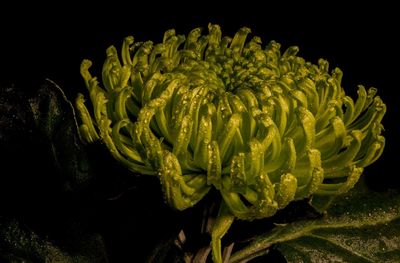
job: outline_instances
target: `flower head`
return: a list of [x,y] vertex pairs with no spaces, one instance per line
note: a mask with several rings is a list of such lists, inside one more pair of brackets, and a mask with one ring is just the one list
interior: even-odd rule
[[351,189],[358,180],[364,168],[378,159],[383,150],[385,141],[381,133],[382,127],[381,122],[387,108],[372,87],[368,91],[362,86],[358,86],[358,97],[356,101],[346,95],[341,85],[342,72],[337,68],[330,72],[327,61],[320,59],[317,66],[297,56],[298,47],[291,47],[281,54],[279,43],[272,41],[263,48],[259,36],[246,41],[250,29],[242,28],[232,38],[223,36],[219,26],[209,24],[207,35],[202,35],[199,28],[192,30],[187,37],[175,34],[174,30],[165,31],[163,42],[156,44],[150,41],[134,43],[133,37],[126,37],[119,55],[114,45],[107,49],[107,57],[103,66],[101,83],[89,73],[90,61],[84,60],[81,67],[81,73],[86,83],[92,104],[91,114],[84,104],[83,95],[79,95],[76,102],[82,121],[80,128],[82,137],[89,143],[99,139],[106,145],[114,157],[133,172],[158,176],[161,182],[166,201],[173,207],[180,210],[193,206],[213,187],[219,190],[228,209],[235,217],[246,220],[269,217],[293,200],[301,199],[314,195],[339,195]]

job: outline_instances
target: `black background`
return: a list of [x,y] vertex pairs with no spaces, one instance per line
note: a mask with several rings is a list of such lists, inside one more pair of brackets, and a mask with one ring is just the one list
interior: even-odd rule
[[[27,92],[41,85],[47,77],[62,87],[70,99],[74,99],[76,93],[85,89],[79,73],[80,62],[85,58],[91,59],[95,64],[94,68],[99,70],[105,57],[105,49],[112,44],[120,47],[125,36],[133,35],[136,41],[152,40],[158,42],[162,40],[163,32],[168,29],[175,28],[178,34],[186,34],[195,27],[202,27],[206,29],[209,22],[219,24],[224,34],[232,36],[241,26],[251,27],[253,34],[260,36],[266,45],[271,39],[281,43],[283,49],[295,44],[300,47],[300,56],[314,63],[320,58],[328,59],[331,68],[338,67],[344,72],[343,87],[354,98],[358,84],[378,88],[378,93],[387,105],[388,111],[383,121],[387,143],[385,151],[379,161],[367,168],[365,174],[377,191],[400,186],[398,167],[400,163],[400,153],[399,97],[397,93],[399,86],[399,42],[398,38],[400,20],[393,6],[384,3],[353,6],[333,1],[325,5],[319,4],[304,5],[291,3],[273,4],[268,1],[261,1],[257,4],[245,1],[218,4],[205,2],[188,1],[180,4],[147,2],[125,4],[119,3],[93,3],[91,7],[63,5],[59,3],[46,5],[26,4],[0,9],[0,83],[7,85],[13,83],[21,87]],[[79,206],[83,210],[96,210],[95,216],[90,217],[86,223],[90,225],[94,221],[103,223],[128,225],[128,220],[135,220],[135,209],[121,203],[105,204],[101,200],[96,203],[76,203],[68,206]],[[33,216],[21,208],[17,215],[29,217]],[[111,234],[118,240],[118,234],[124,235],[122,226],[116,233]],[[164,222],[161,217],[150,222]],[[14,199],[2,200],[11,204]],[[53,197],[49,196],[48,204],[52,202]],[[47,211],[48,205],[42,210]]]
[[289,46],[296,45],[300,47],[300,56],[314,63],[320,58],[328,59],[331,69],[338,66],[345,73],[342,85],[347,93],[355,97],[358,84],[376,88],[389,109],[383,123],[386,129],[387,147],[383,158],[367,171],[373,169],[382,177],[390,177],[399,184],[395,168],[400,161],[399,141],[398,136],[400,130],[398,122],[399,110],[397,92],[399,88],[399,42],[398,37],[400,20],[395,8],[383,1],[379,3],[358,5],[343,4],[337,1],[327,4],[296,4],[289,2],[278,4],[268,1],[258,3],[248,2],[228,3],[206,2],[159,3],[142,1],[125,4],[116,2],[110,3],[71,6],[60,3],[47,5],[27,4],[2,9],[0,17],[1,38],[0,81],[4,83],[20,83],[27,90],[42,84],[45,78],[49,78],[62,87],[70,99],[74,99],[76,93],[86,90],[78,70],[84,57],[94,61],[95,74],[99,75],[107,46],[114,45],[120,49],[123,38],[132,34],[136,41],[152,40],[156,42],[162,41],[163,31],[174,27],[178,34],[186,34],[195,27],[202,27],[206,30],[209,22],[221,25],[224,34],[232,36],[241,26],[251,27],[253,35],[259,35],[266,45],[271,39],[281,43],[283,50]]

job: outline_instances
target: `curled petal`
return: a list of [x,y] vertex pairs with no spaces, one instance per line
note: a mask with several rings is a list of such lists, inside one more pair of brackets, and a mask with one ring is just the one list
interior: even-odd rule
[[281,209],[285,207],[290,201],[294,200],[297,188],[297,180],[295,176],[291,174],[285,174],[281,176],[281,178],[280,183],[279,183],[276,195],[276,199],[278,204],[278,207]]

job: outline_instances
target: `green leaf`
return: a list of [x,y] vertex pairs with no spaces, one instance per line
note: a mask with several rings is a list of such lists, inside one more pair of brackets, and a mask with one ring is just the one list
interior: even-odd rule
[[271,248],[279,249],[288,262],[400,262],[400,192],[392,190],[385,193],[370,192],[363,184],[358,184],[358,186],[347,194],[336,199],[328,211],[320,218],[312,220],[304,220],[282,225],[278,225],[271,231],[254,239],[248,246],[232,255],[231,262],[243,262],[268,253]]
[[62,176],[64,186],[67,191],[73,191],[78,189],[88,183],[94,175],[89,159],[86,147],[82,144],[78,133],[78,129],[73,106],[59,86],[51,80],[47,79],[35,96],[29,99],[29,103],[36,128],[42,135],[43,145],[47,146],[49,153],[54,165]]
[[[50,240],[49,238],[40,236],[28,228],[24,224],[12,219],[0,216],[0,262],[25,262],[29,263],[33,262],[76,263],[108,263],[105,245],[102,237],[98,234],[83,234],[71,240],[58,241]],[[59,246],[60,242],[63,245]]]

